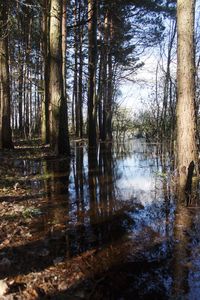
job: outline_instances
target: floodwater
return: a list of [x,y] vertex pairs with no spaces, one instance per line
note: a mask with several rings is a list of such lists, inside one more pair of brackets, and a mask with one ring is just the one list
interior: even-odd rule
[[71,289],[71,293],[79,295],[79,299],[85,299],[92,293],[92,299],[200,299],[200,205],[198,193],[187,207],[184,203],[177,202],[173,188],[173,172],[170,168],[170,161],[167,154],[161,156],[156,145],[148,144],[143,140],[133,139],[124,144],[112,145],[101,144],[96,155],[93,151],[88,154],[87,145],[74,144],[74,151],[71,161],[51,159],[42,161],[18,161],[23,171],[23,176],[41,173],[42,179],[31,180],[30,185],[32,190],[43,193],[44,203],[41,216],[32,229],[33,234],[38,234],[41,238],[50,233],[49,227],[52,227],[51,234],[45,247],[51,252],[52,260],[58,257],[63,260],[67,260],[91,250],[102,253],[106,252],[106,260],[102,262],[102,266],[92,266],[93,278],[95,278],[95,288],[86,280],[81,282]]

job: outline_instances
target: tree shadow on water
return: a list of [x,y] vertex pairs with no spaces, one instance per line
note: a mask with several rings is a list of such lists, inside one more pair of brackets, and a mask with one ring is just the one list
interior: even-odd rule
[[[166,286],[165,281],[167,277],[170,278],[169,265],[166,258],[162,260],[156,260],[150,261],[142,259],[140,251],[135,253],[135,260],[130,260],[128,259],[126,250],[131,251],[131,248],[127,249],[123,249],[124,253],[119,256],[114,252],[107,255],[111,255],[110,262],[105,269],[100,271],[100,269],[95,270],[95,266],[91,273],[91,275],[75,284],[68,289],[51,294],[46,295],[45,299],[89,299],[93,299],[98,300],[103,299],[107,300],[111,299],[115,300],[124,299],[169,299],[170,292],[170,288]],[[154,248],[148,249],[150,252]],[[112,257],[116,255],[116,260]],[[155,246],[159,248],[159,245]]]
[[0,265],[0,279],[1,279],[18,275],[25,275],[31,272],[39,272],[53,265],[57,259],[61,259],[61,261],[69,260],[78,255],[82,255],[89,250],[105,247],[109,242],[116,242],[126,234],[128,225],[133,226],[127,212],[122,210],[112,216],[108,217],[103,220],[96,220],[96,223],[84,225],[74,225],[71,227],[65,228],[61,230],[55,230],[46,234],[44,238],[29,242],[29,243],[11,247],[5,247],[0,250],[0,259],[6,257],[11,263],[10,267]]

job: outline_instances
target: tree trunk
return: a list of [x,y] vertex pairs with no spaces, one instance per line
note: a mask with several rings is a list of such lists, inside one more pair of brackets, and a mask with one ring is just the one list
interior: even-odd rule
[[[99,67],[98,84],[97,98],[98,106],[98,120],[99,138],[101,140],[103,140],[103,107],[102,103],[103,99],[103,88],[102,84],[103,76],[102,77],[103,69],[103,46],[101,46],[99,62]],[[102,45],[102,41],[101,39],[101,43]]]
[[44,69],[44,86],[43,84],[44,91],[44,95],[42,105],[41,124],[42,122],[41,134],[42,142],[45,143],[49,143],[50,141],[50,131],[49,110],[49,38],[48,34],[49,30],[49,19],[47,15],[47,14],[49,7],[49,0],[43,0],[43,6],[42,27],[43,36],[42,43],[43,49]]
[[96,76],[97,54],[97,11],[98,1],[92,0],[88,0],[88,36],[89,40],[88,59],[88,69],[89,73],[88,90],[88,129],[89,147],[94,147],[95,149],[97,145],[96,136],[96,112],[97,108],[96,99]]
[[12,138],[12,134],[10,122],[10,95],[9,72],[9,66],[8,43],[8,10],[7,1],[2,1],[0,5],[0,113],[1,111],[0,117],[1,121],[0,122],[0,148],[5,148],[9,149],[13,148]]
[[107,121],[108,100],[108,93],[107,95],[108,89],[108,74],[107,70],[108,66],[108,12],[107,9],[105,13],[104,24],[104,34],[102,54],[102,61],[103,59],[102,66],[103,64],[102,71],[102,76],[103,94],[103,118],[102,134],[101,138],[104,142],[106,140],[107,128],[106,129]]
[[61,40],[62,48],[62,56],[61,54],[62,62],[62,76],[61,80],[63,87],[63,94],[60,100],[59,119],[59,127],[58,146],[58,153],[61,154],[65,154],[70,155],[70,145],[69,141],[68,122],[68,109],[67,100],[66,83],[65,85],[66,77],[65,79],[66,73],[66,41],[67,37],[66,24],[66,0],[63,0],[62,11],[62,26],[66,27],[61,29],[62,33],[62,42]]
[[20,135],[22,135],[23,127],[23,113],[22,109],[23,95],[23,82],[24,78],[23,67],[23,62],[22,51],[20,43],[19,42],[18,51],[18,85],[18,94],[19,112],[19,129]]
[[112,108],[113,90],[113,73],[112,54],[112,41],[113,37],[112,36],[113,32],[113,28],[112,19],[110,15],[109,20],[109,43],[108,62],[108,87],[107,96],[107,107],[106,126],[107,130],[106,139],[110,141],[112,140]]
[[66,47],[67,31],[67,25],[66,23],[67,19],[66,8],[66,4],[67,0],[63,0],[62,15],[62,60],[63,58],[62,67],[63,85],[63,92],[65,99],[67,95],[66,92],[66,49],[67,51]]
[[[78,81],[78,114],[79,122],[78,137],[82,138],[83,136],[83,114],[82,110],[83,102],[83,87],[82,89],[83,83],[83,44],[82,46],[83,40],[83,25],[82,25],[79,30],[79,65],[78,76],[79,74]],[[79,3],[79,7],[78,20],[79,24],[81,21],[81,8],[82,6],[80,1]]]
[[70,151],[69,146],[68,128],[67,119],[67,105],[65,97],[64,99],[63,76],[62,41],[62,0],[51,0],[50,19],[50,64],[49,85],[50,107],[50,139],[51,145],[56,153],[65,154],[63,153],[69,154]]
[[73,94],[74,98],[75,112],[76,136],[78,137],[79,124],[78,109],[78,37],[77,18],[78,2],[79,1],[75,0],[74,7],[74,84],[73,89],[74,87]]
[[195,0],[177,0],[177,17],[178,39],[178,67],[177,71],[178,93],[177,116],[177,157],[178,169],[180,177],[180,188],[185,189],[187,179],[188,169],[191,163],[197,163],[196,129],[195,114],[195,97],[194,54],[194,22]]

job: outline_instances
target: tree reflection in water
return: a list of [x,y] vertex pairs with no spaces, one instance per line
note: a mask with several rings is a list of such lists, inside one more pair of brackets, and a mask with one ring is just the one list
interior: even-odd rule
[[[47,213],[43,224],[53,224],[54,230],[49,233],[49,238],[52,249],[53,257],[61,257],[68,258],[83,254],[93,249],[99,258],[99,264],[92,266],[92,275],[96,282],[100,282],[96,288],[92,299],[156,299],[197,299],[200,292],[200,217],[198,200],[199,196],[194,193],[191,197],[191,202],[189,206],[177,199],[171,185],[171,178],[170,161],[167,153],[162,153],[157,145],[149,144],[139,140],[134,140],[124,144],[119,144],[115,147],[110,143],[102,143],[96,152],[89,150],[83,145],[76,143],[74,154],[71,162],[46,162],[44,167],[52,174],[48,180],[44,181],[48,197]],[[75,289],[83,289],[89,286],[82,282]],[[55,222],[61,234],[55,234]],[[198,182],[196,182],[196,189],[198,192]],[[48,226],[43,225],[46,231]]]

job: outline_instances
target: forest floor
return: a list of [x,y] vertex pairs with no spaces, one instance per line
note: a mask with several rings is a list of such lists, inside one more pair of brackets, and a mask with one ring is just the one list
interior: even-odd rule
[[[27,172],[22,172],[22,165],[24,161],[35,161],[39,162],[49,159],[55,159],[49,149],[44,147],[26,147],[18,145],[15,150],[0,152],[0,159],[0,260],[0,299],[21,299],[74,299],[110,299],[109,294],[109,290],[113,288],[109,284],[115,284],[116,293],[120,290],[122,286],[127,284],[127,278],[123,278],[117,267],[120,261],[122,262],[127,255],[125,253],[129,252],[136,253],[140,247],[140,241],[138,241],[138,245],[134,244],[134,252],[129,250],[133,246],[128,242],[117,241],[104,247],[93,248],[78,254],[70,255],[66,258],[65,247],[61,248],[66,245],[66,234],[67,230],[65,217],[58,222],[54,221],[49,221],[48,214],[49,204],[47,200],[47,191],[42,187],[37,185],[37,180],[43,180],[42,176],[49,176],[39,174],[35,171]],[[108,289],[101,294],[102,287],[106,281]],[[36,188],[32,187],[36,181]],[[113,275],[116,279],[113,282]],[[140,267],[135,264],[135,268]]]

